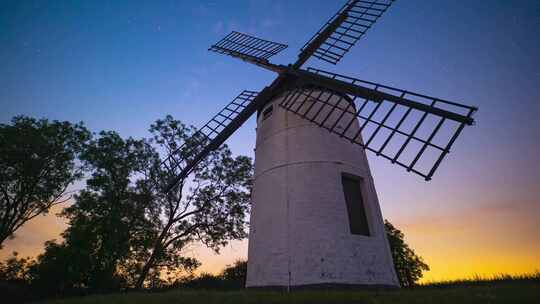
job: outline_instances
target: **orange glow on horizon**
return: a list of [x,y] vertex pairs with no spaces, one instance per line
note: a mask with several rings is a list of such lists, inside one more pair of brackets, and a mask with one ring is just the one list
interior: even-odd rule
[[[497,208],[474,208],[462,213],[448,214],[444,216],[420,216],[390,220],[404,233],[407,242],[427,263],[432,270],[425,272],[421,282],[439,281],[471,278],[477,275],[487,277],[502,274],[521,274],[534,272],[540,270],[540,243],[537,238],[539,231],[535,219],[538,213],[516,209],[509,209],[500,204]],[[4,259],[14,251],[19,252],[19,256],[35,256],[43,251],[43,242],[52,239],[61,240],[60,234],[66,227],[65,220],[53,216],[61,210],[57,207],[47,215],[36,218],[21,229],[14,240],[8,240],[0,253],[0,258]],[[197,257],[203,264],[195,273],[207,272],[217,274],[226,266],[239,259],[247,259],[247,240],[232,242],[217,254],[200,244],[195,244],[185,251],[187,255]]]

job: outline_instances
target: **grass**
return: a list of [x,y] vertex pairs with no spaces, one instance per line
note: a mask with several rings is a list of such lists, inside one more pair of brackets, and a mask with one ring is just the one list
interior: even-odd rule
[[485,276],[475,275],[469,278],[460,279],[443,281],[427,282],[423,284],[423,286],[438,287],[456,286],[465,285],[469,286],[472,285],[478,285],[500,283],[509,283],[532,282],[540,282],[540,271],[538,270],[531,273],[519,274],[515,275],[503,274],[498,274],[491,276]]
[[184,304],[199,303],[233,303],[237,304],[250,303],[367,303],[371,304],[402,303],[432,303],[443,304],[450,303],[454,304],[483,303],[540,303],[540,272],[532,275],[516,277],[500,276],[493,278],[474,278],[462,280],[432,283],[411,289],[406,289],[375,291],[297,291],[289,293],[279,292],[247,290],[231,291],[187,290],[178,290],[156,293],[131,293],[91,296],[50,301],[45,303],[54,304],[95,304],[99,303],[126,304],[154,303],[159,304],[180,303]]

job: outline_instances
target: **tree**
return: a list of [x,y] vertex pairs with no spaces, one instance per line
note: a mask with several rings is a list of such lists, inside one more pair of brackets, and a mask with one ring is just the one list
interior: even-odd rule
[[394,265],[401,287],[411,287],[423,276],[422,271],[429,271],[429,266],[424,262],[422,258],[415,253],[404,241],[404,234],[398,229],[393,226],[389,221],[385,220],[385,228],[393,259]]
[[138,255],[146,249],[155,231],[154,219],[146,216],[152,213],[151,201],[144,198],[145,194],[140,189],[141,181],[147,168],[152,166],[156,160],[156,154],[152,147],[143,140],[123,139],[115,132],[101,132],[99,139],[91,141],[81,154],[81,161],[85,164],[85,168],[91,172],[91,177],[86,181],[87,187],[75,196],[75,204],[64,210],[63,215],[70,220],[70,226],[63,235],[67,245],[75,249],[89,247],[88,279],[87,286],[96,290],[119,289],[128,285],[129,263],[132,259],[145,258]]
[[166,279],[175,280],[180,273],[190,273],[201,264],[194,258],[185,256],[184,252],[192,242],[200,241],[216,251],[230,240],[243,238],[247,235],[245,218],[249,209],[249,198],[252,174],[251,159],[242,156],[233,157],[226,146],[215,151],[194,170],[192,178],[183,181],[168,194],[163,190],[173,176],[178,173],[161,166],[160,152],[170,152],[184,143],[188,143],[177,155],[191,155],[186,147],[196,148],[191,139],[195,129],[186,127],[169,116],[151,126],[152,140],[122,139],[116,132],[102,132],[83,146],[79,159],[88,175],[86,187],[74,196],[74,203],[61,213],[68,219],[69,226],[62,235],[64,240],[60,243],[52,241],[47,243],[45,252],[39,256],[31,271],[35,288],[47,291],[55,290],[55,294],[68,294],[74,291],[94,292],[141,287],[161,287]]
[[80,152],[82,145],[91,137],[88,131],[82,124],[74,124],[56,121],[50,122],[45,119],[38,120],[22,116],[12,118],[11,124],[0,124],[0,249],[5,240],[13,237],[14,233],[25,223],[38,215],[47,213],[52,206],[66,201],[65,195],[67,187],[83,175],[80,169],[76,164],[76,155]]
[[227,265],[226,268],[222,271],[221,276],[226,282],[230,282],[230,284],[239,287],[237,288],[242,288],[245,286],[247,275],[247,260],[237,260],[231,265]]
[[29,279],[28,274],[29,274],[28,270],[31,264],[31,259],[27,257],[28,258],[18,258],[18,253],[14,251],[11,257],[8,257],[4,262],[0,262],[0,281],[19,282],[27,283]]
[[74,196],[74,203],[61,213],[68,221],[69,226],[62,235],[63,242],[50,241],[46,243],[45,252],[38,256],[30,271],[34,288],[50,294],[69,294],[75,291],[94,292],[141,287],[160,287],[166,278],[175,279],[179,273],[190,273],[201,264],[195,258],[187,257],[184,252],[192,242],[200,241],[216,251],[230,240],[246,238],[246,217],[248,212],[252,173],[251,159],[243,156],[233,157],[226,145],[211,153],[193,172],[192,178],[181,181],[170,193],[165,193],[164,189],[173,176],[179,172],[162,166],[159,152],[168,153],[185,144],[175,157],[191,156],[198,147],[191,136],[196,133],[193,127],[188,128],[169,116],[150,127],[153,137],[149,140],[124,139],[114,132],[103,132],[83,144],[78,155],[81,166],[87,175],[86,187]]
[[11,256],[7,258],[4,262],[0,262],[0,291],[2,295],[2,301],[6,303],[20,303],[33,300],[39,300],[35,296],[29,284],[31,276],[30,278],[29,268],[33,265],[33,261],[29,258],[19,257],[17,252],[13,252]]
[[88,278],[91,274],[89,272],[91,260],[90,253],[88,246],[77,248],[68,245],[64,242],[58,243],[52,240],[45,242],[45,251],[37,257],[35,262],[30,266],[28,271],[29,283],[36,294],[51,296],[64,296],[72,294],[77,291],[88,287]]
[[[192,269],[199,264],[195,259],[184,258],[182,252],[191,242],[199,241],[218,253],[220,247],[226,245],[229,240],[246,238],[247,234],[247,226],[246,217],[249,210],[250,195],[253,170],[251,159],[244,156],[233,157],[229,148],[225,145],[211,153],[194,169],[189,179],[182,179],[168,194],[164,191],[171,180],[179,173],[178,169],[156,164],[149,173],[147,189],[149,195],[159,209],[160,232],[153,242],[149,257],[143,264],[136,285],[137,289],[143,287],[150,271],[159,273],[163,270],[169,272],[175,269]],[[167,154],[173,153],[174,161],[191,156],[201,148],[197,143],[205,141],[193,127],[188,127],[168,115],[164,120],[158,120],[151,126],[150,131],[153,135],[152,142],[157,148]]]
[[148,168],[156,161],[156,153],[144,140],[122,139],[116,132],[101,132],[98,138],[87,143],[80,155],[80,159],[85,169],[90,175],[86,181],[86,188],[74,196],[74,204],[64,210],[61,214],[69,220],[69,226],[62,235],[64,239],[63,243],[48,242],[44,253],[38,257],[34,272],[36,286],[42,290],[54,290],[61,295],[77,289],[96,291],[116,290],[129,287],[133,280],[132,260],[144,259],[151,240],[156,232],[156,227],[151,217],[147,217],[152,211],[151,200],[145,199],[140,187],[144,172]]
[[220,274],[216,275],[204,272],[196,276],[192,275],[183,277],[177,281],[172,286],[180,288],[209,289],[232,290],[243,289],[245,286],[247,271],[247,260],[237,260],[231,265],[227,265]]

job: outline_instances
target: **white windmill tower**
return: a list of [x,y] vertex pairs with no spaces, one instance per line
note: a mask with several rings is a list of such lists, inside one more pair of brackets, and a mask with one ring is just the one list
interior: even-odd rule
[[[386,236],[382,217],[367,159],[363,148],[332,134],[326,130],[278,106],[283,98],[277,98],[264,108],[258,120],[255,160],[255,178],[252,199],[247,286],[294,286],[318,284],[371,284],[393,286],[398,285]],[[337,123],[336,128],[343,131],[345,122],[351,121],[352,115],[345,115],[338,123],[339,112],[331,113],[328,108],[300,97],[296,102],[307,110],[310,106],[313,112],[321,110],[317,117],[322,121],[326,118],[329,125]],[[350,101],[333,95],[329,100],[329,104],[346,108]],[[347,131],[351,136],[359,130],[359,122],[354,118],[353,124]],[[328,93],[322,93],[321,98],[327,98]]]
[[304,45],[295,63],[286,66],[269,63],[268,58],[285,49],[285,45],[234,32],[212,46],[210,50],[229,55],[277,73],[278,77],[260,92],[244,91],[201,128],[194,138],[200,144],[189,159],[178,159],[173,152],[163,164],[181,169],[180,175],[170,183],[169,190],[188,174],[209,152],[217,148],[257,111],[257,134],[255,158],[255,172],[249,242],[247,287],[299,287],[331,284],[393,286],[398,285],[375,188],[365,151],[369,151],[429,180],[465,126],[473,123],[472,114],[477,108],[320,70],[300,68],[312,56],[333,64],[337,63],[391,5],[394,0],[350,0]]

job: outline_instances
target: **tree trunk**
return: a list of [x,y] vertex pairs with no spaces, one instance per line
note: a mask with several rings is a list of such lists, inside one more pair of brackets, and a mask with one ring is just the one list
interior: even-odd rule
[[156,247],[160,245],[160,243],[153,248],[152,253],[150,257],[145,264],[140,274],[136,283],[135,287],[137,290],[141,290],[143,288],[143,284],[148,274],[150,269],[153,265],[155,261],[156,257],[156,254],[158,247]]
[[146,278],[149,272],[155,261],[159,250],[162,245],[162,242],[171,226],[172,226],[172,223],[168,223],[164,228],[160,235],[156,241],[152,249],[152,252],[150,257],[146,262],[142,269],[138,279],[137,280],[135,287],[135,289],[139,290],[143,288],[143,285]]

